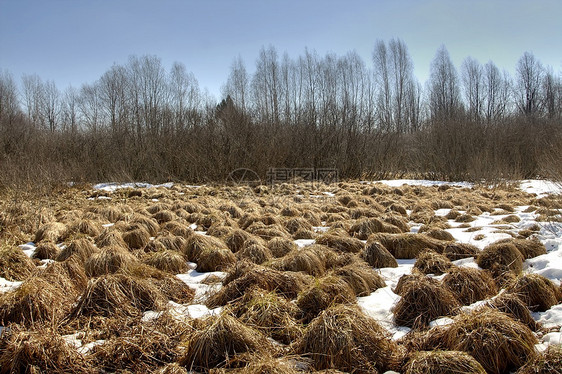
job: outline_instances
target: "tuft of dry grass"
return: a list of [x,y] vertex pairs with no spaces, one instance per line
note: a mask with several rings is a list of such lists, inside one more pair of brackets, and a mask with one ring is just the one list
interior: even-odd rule
[[322,278],[316,278],[314,282],[306,289],[299,294],[296,303],[298,307],[302,310],[305,321],[310,321],[321,312],[330,306],[336,304],[351,304],[356,303],[356,296],[352,287],[346,281],[336,276],[330,275]]
[[94,245],[90,239],[86,238],[81,238],[74,240],[67,246],[61,250],[56,258],[56,261],[64,261],[71,257],[76,259],[82,263],[84,263],[88,258],[99,251]]
[[21,324],[27,326],[37,323],[47,323],[55,325],[58,323],[70,307],[68,297],[73,295],[66,294],[62,288],[52,283],[50,279],[37,276],[28,279],[17,289],[6,293],[0,296],[0,319],[1,325],[6,326],[11,323]]
[[100,223],[92,220],[82,219],[72,224],[69,229],[71,233],[76,234],[83,234],[92,237],[96,237],[102,233],[102,227]]
[[489,270],[495,278],[505,272],[510,271],[516,274],[520,274],[522,272],[523,262],[523,257],[517,247],[511,243],[503,242],[505,243],[493,243],[485,247],[476,258],[476,262],[481,268]]
[[115,274],[105,275],[91,280],[81,296],[78,302],[74,307],[72,313],[72,317],[85,316],[111,316],[115,314],[129,316],[137,316],[148,310],[162,310],[166,300],[160,291],[148,280],[124,274],[117,273]]
[[387,234],[381,233],[372,235],[368,239],[368,244],[374,241],[378,241],[397,259],[414,259],[423,251],[430,249],[442,254],[444,247],[443,243],[426,235],[422,234],[405,233],[403,234]]
[[84,266],[86,273],[89,277],[97,277],[102,275],[115,273],[122,269],[127,269],[128,266],[134,265],[138,261],[136,257],[125,249],[121,247],[111,246],[113,247],[105,247],[92,255],[84,262]]
[[160,228],[158,222],[153,218],[144,215],[138,214],[134,214],[132,218],[129,222],[131,226],[142,228],[146,230],[149,234],[149,236],[156,236]]
[[528,259],[536,257],[547,253],[546,248],[540,241],[533,239],[503,239],[496,242],[497,244],[510,243],[514,245],[518,249],[522,255],[524,259]]
[[201,326],[183,343],[184,352],[177,362],[181,365],[185,367],[189,370],[200,370],[207,371],[212,368],[224,367],[228,367],[233,356],[249,352],[264,355],[270,354],[276,350],[262,333],[252,328],[247,326],[234,317],[226,313],[224,313],[219,316],[210,317],[203,321]]
[[245,259],[259,265],[263,263],[272,259],[273,257],[268,247],[262,244],[256,243],[252,243],[254,244],[244,245],[243,248],[236,253],[236,258],[240,259]]
[[288,299],[294,299],[303,289],[305,285],[305,281],[298,273],[284,272],[247,264],[245,265],[249,267],[237,269],[240,271],[234,270],[238,277],[227,277],[225,280],[225,285],[217,292],[209,297],[205,304],[210,308],[226,305],[230,301],[237,299],[244,295],[246,291],[254,287],[260,288],[266,291],[273,291],[282,296]]
[[122,234],[122,237],[128,248],[132,250],[137,249],[141,249],[145,247],[150,241],[150,235],[148,231],[144,228],[139,226],[132,229]]
[[192,302],[194,298],[195,294],[195,290],[190,287],[186,284],[180,279],[175,276],[171,275],[166,275],[166,276],[154,279],[151,279],[151,281],[162,294],[170,300],[182,304],[187,304]]
[[376,241],[372,241],[366,245],[360,255],[362,259],[366,261],[369,265],[375,268],[398,267],[398,263],[392,254],[380,243]]
[[478,269],[463,267],[453,267],[443,279],[443,283],[456,297],[463,305],[469,305],[477,301],[496,295],[498,290],[492,277],[486,272]]
[[233,308],[233,313],[245,324],[260,331],[265,335],[284,344],[289,344],[296,339],[302,336],[302,325],[297,321],[298,317],[301,312],[296,304],[282,297],[271,291],[265,291],[258,288],[253,288],[247,292],[243,297],[232,304]]
[[348,284],[353,290],[355,294],[359,297],[368,295],[380,288],[387,286],[385,282],[378,272],[376,271],[366,263],[360,260],[356,260],[351,263],[335,270],[334,274],[338,276]]
[[[55,259],[60,252],[60,248],[53,242],[43,241],[37,245],[36,249],[32,257],[33,259],[37,259],[41,260],[46,259]],[[0,254],[0,258],[2,257]]]
[[158,269],[172,274],[176,274],[185,273],[189,268],[187,262],[181,253],[171,250],[163,250],[156,252],[150,253],[142,262],[146,264],[154,267]]
[[38,230],[35,235],[34,242],[38,243],[44,240],[58,243],[62,241],[69,235],[69,231],[68,227],[64,224],[59,222],[50,222],[41,226]]
[[108,246],[119,246],[124,248],[128,247],[123,238],[121,233],[117,231],[113,230],[106,230],[100,234],[96,239],[95,237],[95,243],[99,249]]
[[452,261],[472,257],[476,257],[480,251],[476,246],[466,243],[448,243],[443,250],[443,254]]
[[245,242],[253,236],[249,233],[241,229],[234,229],[225,239],[225,243],[232,252],[235,253],[242,249]]
[[454,323],[447,326],[443,338],[444,345],[451,350],[462,351],[466,352],[476,359],[488,373],[495,374],[507,373],[517,369],[536,356],[534,346],[537,342],[537,339],[529,328],[523,324],[514,320],[508,315],[486,307],[456,317]]
[[453,265],[451,261],[447,257],[432,250],[428,250],[420,253],[417,257],[414,267],[424,274],[429,274],[440,275],[448,271]]
[[284,238],[274,238],[268,242],[267,245],[273,257],[278,258],[282,257],[286,255],[297,248],[297,245],[291,240]]
[[[326,269],[326,262],[323,254],[316,250],[312,246],[301,249],[295,249],[291,252],[283,257],[271,263],[271,267],[275,269],[284,271],[303,272],[310,275],[317,276],[325,275]],[[330,252],[329,248],[326,252]]]
[[316,239],[316,243],[322,245],[329,247],[341,252],[352,253],[358,253],[364,248],[365,244],[360,240],[356,238],[348,237],[344,237],[331,234],[323,234]]
[[416,352],[411,356],[406,365],[404,370],[405,374],[446,374],[455,373],[478,374],[486,374],[485,370],[480,363],[467,353],[458,351],[446,351],[437,350],[433,351],[426,351]]
[[63,373],[95,373],[94,369],[90,366],[89,362],[52,327],[37,325],[30,329],[15,325],[11,325],[9,331],[0,335],[0,374],[17,373],[39,373],[44,372]]
[[318,370],[326,370],[335,369],[347,372],[362,373],[376,373],[395,368],[398,347],[388,336],[385,330],[373,319],[366,316],[356,307],[344,305],[335,305],[324,311],[308,325],[302,338],[297,341],[292,347],[292,352],[309,356],[312,360],[314,368]]
[[361,240],[367,240],[370,235],[377,233],[391,233],[398,234],[404,231],[392,224],[384,222],[377,218],[372,218],[364,218],[357,221],[350,227],[349,232],[350,235]]
[[420,233],[424,233],[430,237],[438,240],[445,241],[453,241],[455,240],[452,234],[447,231],[440,229],[435,228],[431,228],[426,231],[424,230],[423,232],[420,228]]
[[393,311],[395,323],[401,326],[407,326],[413,328],[427,327],[430,322],[440,317],[450,316],[456,314],[460,306],[459,302],[451,291],[440,286],[439,283],[429,281],[424,277],[419,277],[417,281],[412,281],[408,282],[403,285],[402,297],[394,307]]
[[35,267],[32,260],[19,248],[10,246],[6,246],[0,250],[0,277],[4,278],[10,281],[22,281],[30,276]]
[[527,306],[531,311],[538,312],[544,312],[549,309],[554,305],[558,304],[559,295],[559,291],[555,285],[548,279],[538,274],[524,274],[517,279],[512,286],[508,288],[508,291],[518,296]]
[[562,371],[562,347],[558,345],[550,345],[545,351],[537,355],[517,371],[517,374],[560,374]]
[[524,324],[533,331],[535,331],[539,328],[539,324],[534,320],[528,308],[522,300],[516,295],[504,292],[486,303],[486,305],[499,311],[507,314],[516,320]]

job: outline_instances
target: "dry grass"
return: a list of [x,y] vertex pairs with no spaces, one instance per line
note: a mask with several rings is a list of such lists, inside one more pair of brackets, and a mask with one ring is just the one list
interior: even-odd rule
[[365,246],[363,250],[360,255],[362,259],[366,261],[369,265],[375,268],[398,267],[397,261],[391,253],[380,243],[376,241],[373,241]]
[[177,362],[189,370],[200,370],[207,371],[212,368],[229,366],[231,357],[248,352],[264,355],[271,354],[275,349],[263,334],[258,331],[247,326],[234,317],[226,313],[224,313],[219,316],[207,318],[197,330],[183,343],[184,353]]
[[78,261],[72,258],[71,258],[61,262],[55,262],[51,263],[44,268],[38,268],[35,270],[33,275],[44,279],[57,287],[61,288],[64,292],[69,294],[75,292],[81,293],[88,283],[88,279],[83,265]]
[[[37,259],[41,260],[46,259],[55,259],[60,252],[60,248],[53,242],[43,241],[37,245],[36,249],[32,257],[33,259]],[[0,258],[2,257],[0,254]]]
[[453,265],[451,261],[445,256],[436,252],[431,250],[427,250],[419,254],[415,263],[414,268],[418,269],[421,273],[425,274],[429,274],[440,275],[448,271]]
[[172,274],[176,274],[185,273],[189,268],[187,262],[181,253],[171,250],[163,250],[161,251],[155,252],[148,254],[146,258],[144,258],[143,263],[154,267],[158,269]]
[[95,240],[96,245],[100,248],[111,246],[119,246],[127,249],[127,245],[123,239],[122,235],[120,232],[113,230],[106,230],[99,235]]
[[396,259],[415,259],[423,250],[431,249],[439,253],[443,252],[444,247],[443,243],[424,234],[416,234],[407,233],[403,234],[375,234],[369,237],[368,244],[378,240]]
[[102,227],[100,223],[92,220],[83,219],[73,223],[70,227],[70,232],[74,234],[83,234],[92,237],[97,237],[102,231]]
[[302,310],[305,321],[310,321],[321,312],[330,306],[336,304],[351,304],[356,303],[356,295],[352,287],[345,281],[339,277],[331,275],[322,278],[318,278],[306,289],[299,294],[296,303],[298,307]]
[[543,312],[549,309],[554,305],[558,304],[560,296],[557,287],[548,279],[538,274],[524,274],[518,278],[512,286],[508,288],[508,291],[517,295],[528,307],[532,311],[539,312]]
[[517,371],[517,374],[560,374],[562,371],[562,347],[558,345],[550,345],[545,351],[537,355]]
[[349,232],[350,235],[361,240],[367,240],[370,235],[377,233],[392,233],[396,234],[404,232],[396,226],[392,224],[386,223],[377,218],[365,218],[357,221],[350,227]]
[[[271,267],[275,268],[275,269],[284,271],[303,272],[310,275],[317,276],[325,275],[326,269],[326,262],[324,257],[320,251],[314,250],[314,248],[308,247],[301,249],[295,249],[291,252],[283,257],[271,263]],[[325,252],[328,253],[329,249]]]
[[467,353],[456,351],[445,351],[437,350],[435,351],[428,351],[416,352],[411,356],[404,369],[404,374],[449,374],[453,373],[480,374],[486,374],[486,372],[480,363]]
[[165,298],[159,290],[151,283],[147,280],[132,276],[116,273],[117,274],[105,275],[91,280],[73,309],[72,316],[76,317],[81,316],[111,316],[115,314],[129,316],[137,316],[148,310],[161,310],[165,303]]
[[539,328],[539,324],[534,320],[529,310],[529,309],[517,295],[506,293],[505,292],[485,303],[490,307],[509,315],[514,319],[522,323],[528,327],[533,331],[535,331]]
[[226,244],[231,251],[235,253],[242,249],[244,242],[252,237],[251,234],[241,229],[234,229],[225,239]]
[[374,320],[363,314],[358,308],[344,305],[336,305],[324,311],[308,325],[302,338],[297,341],[291,348],[295,353],[309,356],[312,360],[315,369],[319,370],[330,369],[336,369],[349,372],[360,373],[375,373],[394,368],[396,355],[398,349],[395,343],[389,339],[385,330]]
[[352,253],[358,253],[364,248],[365,244],[360,240],[356,238],[349,237],[345,237],[329,234],[324,234],[316,239],[316,243],[322,245],[329,247],[341,252]]
[[35,268],[33,261],[18,248],[10,246],[6,246],[0,250],[0,277],[4,278],[10,281],[22,281],[28,277]]
[[39,373],[44,372],[63,373],[95,373],[89,362],[54,329],[46,326],[36,326],[31,329],[26,329],[16,325],[12,325],[9,332],[0,335],[0,374],[17,373]]
[[84,238],[73,240],[70,244],[61,250],[56,258],[56,261],[64,261],[71,257],[76,259],[82,263],[84,263],[94,254],[98,252],[98,250],[91,240]]
[[475,257],[479,254],[480,250],[476,246],[466,243],[448,243],[443,250],[443,254],[452,261],[471,257]]
[[286,255],[297,248],[297,245],[291,240],[284,238],[274,238],[268,242],[267,245],[273,257],[278,258],[282,257]]
[[184,304],[188,304],[192,302],[194,298],[195,294],[195,290],[190,287],[181,280],[175,276],[171,275],[167,275],[158,279],[151,279],[151,281],[156,287],[166,298],[177,303]]
[[522,255],[524,259],[528,259],[536,257],[547,253],[545,246],[541,242],[537,240],[531,239],[504,239],[496,242],[497,244],[510,243],[514,245],[519,251]]
[[129,222],[131,226],[139,227],[145,229],[149,234],[149,236],[156,236],[160,228],[158,223],[155,219],[139,214],[135,214]]
[[254,266],[249,269],[241,270],[241,275],[227,283],[217,292],[208,298],[206,305],[210,308],[224,305],[231,301],[242,297],[246,291],[254,287],[260,288],[266,291],[273,291],[282,296],[289,299],[294,299],[303,290],[305,283],[303,277],[298,276],[298,273],[284,272],[279,271],[256,266]]
[[495,278],[505,272],[510,271],[516,274],[521,274],[523,263],[523,257],[515,245],[507,242],[502,243],[494,243],[485,247],[476,258],[476,262],[481,268],[489,270]]
[[440,229],[434,228],[433,228],[426,230],[422,230],[420,229],[419,233],[424,233],[430,237],[438,240],[445,241],[453,241],[455,240],[452,234],[451,234],[447,231]]
[[1,325],[6,326],[12,323],[21,324],[27,326],[39,323],[43,323],[56,325],[70,308],[68,297],[73,295],[66,294],[62,288],[52,283],[49,279],[36,276],[28,279],[16,290],[0,295],[0,319]]
[[268,247],[262,244],[256,243],[248,245],[244,245],[244,247],[236,253],[236,258],[240,260],[245,259],[256,264],[262,264],[267,261],[271,260],[273,257]]
[[371,267],[366,263],[356,259],[355,261],[334,271],[334,274],[338,276],[350,286],[358,297],[366,296],[378,289],[386,286],[386,284],[382,277]]
[[122,237],[128,248],[132,250],[137,249],[141,249],[145,247],[150,241],[150,235],[148,231],[144,228],[139,226],[132,229],[122,234]]
[[467,352],[477,360],[488,373],[495,374],[507,373],[521,367],[529,360],[534,358],[536,354],[534,349],[537,339],[528,327],[505,314],[489,308],[482,308],[469,313],[457,316],[453,324],[447,326],[443,339],[445,345],[448,349]]
[[451,291],[442,287],[437,283],[429,281],[425,278],[418,277],[418,281],[408,282],[404,284],[401,298],[393,309],[394,319],[395,323],[400,326],[406,326],[414,328],[422,328],[428,326],[430,322],[440,317],[450,316],[456,314],[460,306],[459,302]]
[[69,235],[69,231],[68,227],[64,224],[59,222],[51,222],[43,225],[39,228],[35,235],[34,242],[38,243],[44,240],[58,243],[62,241]]
[[289,344],[302,335],[302,326],[297,320],[301,310],[292,302],[278,295],[274,292],[262,290],[258,288],[254,288],[246,292],[246,293],[241,299],[232,304],[234,314],[246,325],[262,332],[263,334],[284,344]]
[[107,274],[112,274],[122,269],[125,270],[130,266],[135,264],[138,260],[135,256],[122,247],[112,246],[114,247],[106,247],[97,252],[92,255],[84,262],[84,266],[86,273],[89,277],[96,277]]
[[478,269],[463,267],[453,267],[443,279],[443,283],[456,297],[462,304],[469,305],[477,301],[496,295],[498,291],[495,283],[492,277],[486,272]]

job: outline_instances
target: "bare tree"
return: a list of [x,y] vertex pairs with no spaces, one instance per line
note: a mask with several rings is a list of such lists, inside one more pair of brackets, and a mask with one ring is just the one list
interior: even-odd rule
[[42,116],[42,107],[44,99],[44,88],[41,79],[36,75],[24,75],[22,78],[22,83],[24,100],[27,116],[37,128],[41,128],[45,125],[45,120]]
[[79,93],[77,89],[71,86],[69,86],[64,92],[62,98],[62,102],[61,107],[62,109],[61,114],[62,132],[69,132],[73,135],[77,133],[78,127],[78,109]]
[[19,107],[17,87],[12,75],[6,72],[0,70],[0,120],[4,124],[12,123],[15,117],[19,112]]
[[387,131],[391,129],[392,125],[392,113],[391,104],[392,98],[387,48],[385,42],[381,40],[377,40],[373,54],[373,60],[376,84],[379,88],[377,96],[377,110],[379,121],[379,127]]
[[47,119],[48,128],[50,132],[55,132],[59,124],[59,118],[61,111],[61,96],[60,92],[53,81],[47,81],[44,85],[43,93],[44,92],[42,105],[43,117]]
[[199,105],[199,86],[197,81],[192,73],[187,71],[185,65],[177,62],[172,65],[170,73],[169,83],[170,93],[170,99],[174,114],[174,120],[176,132],[184,129],[192,125],[193,114]]
[[461,107],[460,93],[457,72],[451,60],[448,52],[443,44],[438,50],[430,66],[429,91],[429,105],[432,118],[450,119],[456,115]]
[[483,67],[483,82],[484,86],[483,105],[484,116],[488,124],[496,122],[506,114],[510,97],[510,80],[507,72],[504,72],[503,76],[495,64],[491,60]]
[[525,52],[521,58],[518,61],[516,68],[517,79],[516,82],[517,84],[515,93],[517,106],[520,112],[528,116],[539,114],[541,102],[540,93],[540,89],[544,74],[544,70],[541,63],[536,59],[532,53]]
[[240,55],[231,63],[231,69],[226,83],[222,90],[224,97],[230,96],[231,98],[238,107],[243,110],[247,110],[247,98],[249,90],[250,79],[246,69],[245,64]]
[[479,62],[471,57],[467,57],[463,62],[461,66],[461,75],[464,91],[464,95],[468,113],[470,119],[474,121],[479,121],[483,110],[483,88],[484,84],[483,80],[484,78],[483,69]]

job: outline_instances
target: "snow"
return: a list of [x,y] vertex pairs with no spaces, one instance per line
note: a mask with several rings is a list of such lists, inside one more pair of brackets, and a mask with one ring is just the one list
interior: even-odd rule
[[144,183],[102,183],[93,185],[93,189],[109,192],[115,192],[116,190],[128,188],[157,188],[161,187],[166,188],[172,188],[174,184],[170,182],[162,184],[155,185],[148,183]]
[[524,180],[520,182],[519,188],[524,191],[528,193],[533,193],[537,195],[537,197],[543,197],[549,194],[558,194],[562,193],[562,184],[556,182],[544,180]]
[[195,301],[203,301],[206,297],[206,296],[212,292],[216,292],[221,287],[221,283],[213,284],[206,284],[202,283],[210,276],[218,277],[218,279],[223,279],[227,274],[223,272],[210,272],[202,273],[192,269],[185,273],[175,275],[182,281],[195,290]]
[[6,292],[12,291],[18,288],[22,283],[23,282],[17,281],[9,281],[4,278],[0,277],[0,295],[1,295]]
[[402,179],[398,179],[394,180],[381,180],[370,182],[362,182],[367,184],[376,183],[381,183],[391,187],[399,187],[403,185],[418,186],[426,186],[424,187],[433,186],[440,186],[444,185],[469,188],[473,187],[473,183],[465,182],[454,182],[438,181],[424,180]]

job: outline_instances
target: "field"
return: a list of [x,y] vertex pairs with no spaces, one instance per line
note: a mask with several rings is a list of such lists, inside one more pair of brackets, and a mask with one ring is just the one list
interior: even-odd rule
[[422,181],[347,182],[326,185],[305,183],[270,186],[203,185],[73,185],[42,194],[27,195],[16,191],[4,192],[0,204],[0,373],[39,372],[92,373],[119,372],[144,373],[316,373],[562,373],[562,201],[555,185],[537,181],[491,186]]

